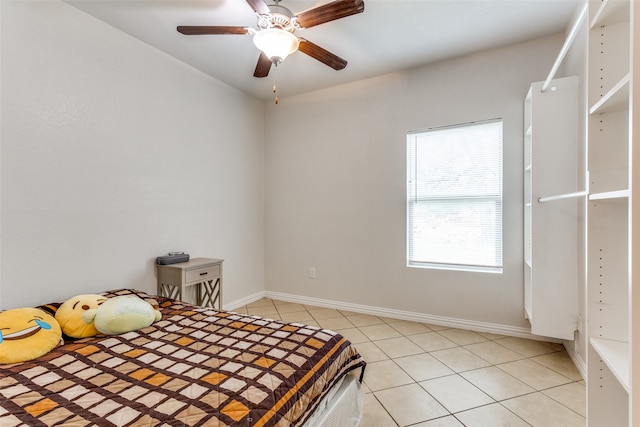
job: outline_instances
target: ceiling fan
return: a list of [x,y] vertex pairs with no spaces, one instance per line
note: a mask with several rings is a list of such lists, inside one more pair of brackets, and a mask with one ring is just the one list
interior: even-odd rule
[[257,29],[238,26],[178,26],[177,31],[186,35],[224,35],[228,34],[253,35],[255,44],[261,51],[253,76],[261,78],[268,76],[272,65],[277,66],[290,54],[298,50],[336,70],[340,70],[346,67],[347,61],[319,46],[303,38],[299,38],[294,35],[295,31],[304,29],[359,13],[364,12],[364,0],[336,0],[332,2],[300,13],[295,15],[286,7],[279,5],[280,0],[274,0],[275,4],[267,4],[262,0],[246,0],[257,15]]

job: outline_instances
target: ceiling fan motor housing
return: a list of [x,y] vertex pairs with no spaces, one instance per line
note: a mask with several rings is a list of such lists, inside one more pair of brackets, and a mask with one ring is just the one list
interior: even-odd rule
[[258,27],[261,29],[274,28],[278,28],[286,31],[293,32],[297,29],[300,29],[296,22],[295,15],[287,8],[278,4],[268,5],[270,12],[270,14],[258,15]]

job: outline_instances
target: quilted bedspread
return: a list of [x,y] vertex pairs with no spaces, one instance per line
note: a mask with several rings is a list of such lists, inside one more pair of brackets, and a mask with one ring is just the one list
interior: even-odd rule
[[[118,336],[100,336],[67,342],[34,361],[10,365],[0,365],[0,426],[174,426],[301,426],[331,387],[348,372],[357,368],[364,370],[365,363],[352,345],[341,335],[325,329],[195,306],[168,298],[154,297],[159,306],[163,319],[146,328]],[[150,297],[140,291],[121,290],[108,292],[107,296],[135,293],[144,298]],[[43,307],[54,312],[57,305],[51,304]]]

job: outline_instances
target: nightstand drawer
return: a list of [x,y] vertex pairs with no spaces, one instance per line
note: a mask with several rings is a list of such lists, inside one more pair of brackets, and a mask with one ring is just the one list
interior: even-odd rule
[[220,265],[215,265],[197,269],[185,271],[185,279],[186,283],[199,282],[207,279],[214,278],[220,276]]

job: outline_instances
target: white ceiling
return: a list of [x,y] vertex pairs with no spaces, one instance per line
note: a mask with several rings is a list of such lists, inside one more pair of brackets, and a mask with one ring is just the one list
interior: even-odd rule
[[[483,50],[506,45],[566,30],[583,0],[365,0],[365,12],[296,32],[297,34],[347,60],[348,64],[344,70],[336,71],[300,52],[291,55],[274,71],[273,67],[268,77],[260,79],[252,76],[259,54],[249,35],[182,35],[175,30],[178,25],[224,25],[256,27],[256,15],[249,5],[243,0],[66,0],[73,6],[190,65],[240,90],[266,100],[273,98],[272,88],[276,75],[279,97],[284,97],[363,79]],[[296,14],[330,1],[282,0],[282,4]]]

